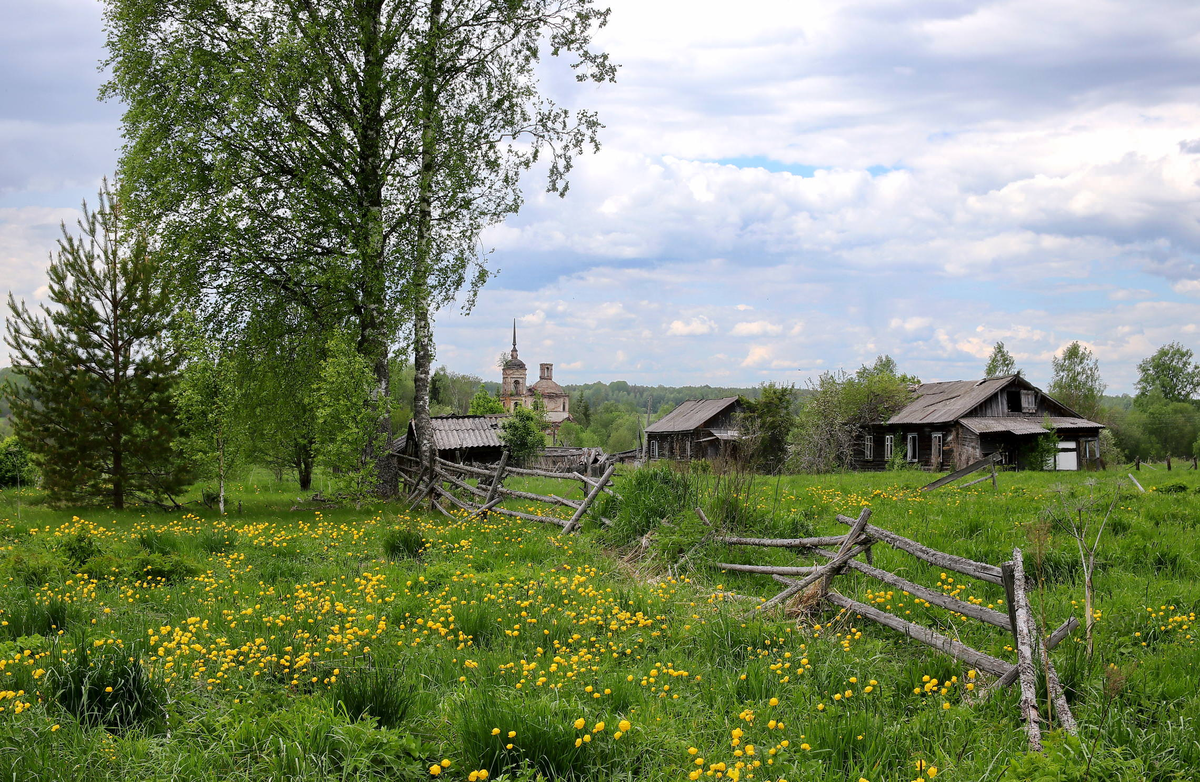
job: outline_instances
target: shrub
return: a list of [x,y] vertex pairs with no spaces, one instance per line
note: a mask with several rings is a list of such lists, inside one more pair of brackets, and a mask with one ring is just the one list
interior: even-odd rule
[[392,561],[405,558],[417,558],[423,551],[426,544],[424,539],[418,531],[410,527],[397,526],[390,528],[384,532],[382,543],[383,551],[386,558]]
[[93,727],[101,726],[117,730],[126,730],[139,725],[154,726],[164,724],[166,717],[166,695],[163,685],[144,668],[137,652],[115,644],[93,645],[85,634],[75,636],[75,648],[63,654],[52,662],[46,673],[46,685],[51,696],[62,708],[76,717],[80,722]]
[[165,555],[153,553],[142,555],[136,558],[130,568],[129,574],[132,578],[145,582],[159,581],[169,584],[178,583],[197,574],[199,570],[195,565],[177,554],[171,554]]
[[109,554],[101,554],[90,559],[80,568],[79,572],[91,579],[98,581],[103,581],[109,579],[115,579],[123,574],[126,563],[123,559]]
[[667,466],[655,466],[637,469],[622,482],[620,496],[605,495],[596,507],[598,514],[612,519],[613,523],[606,534],[609,540],[619,545],[631,542],[643,536],[664,520],[691,510],[697,498],[696,481],[690,475]]
[[412,706],[417,691],[401,670],[385,668],[372,664],[365,667],[341,669],[342,673],[335,678],[332,690],[335,704],[354,722],[368,716],[373,717],[381,727],[393,728],[402,722]]
[[179,552],[180,544],[179,539],[168,533],[153,531],[144,531],[138,534],[138,543],[144,550],[152,554],[164,555]]
[[64,562],[51,552],[38,551],[34,550],[26,553],[16,553],[9,559],[9,566],[15,579],[32,588],[36,588],[57,580],[62,576],[65,571]]
[[1048,733],[1044,740],[1044,753],[1030,752],[1016,757],[1011,760],[1000,782],[1025,782],[1029,780],[1045,780],[1049,782],[1085,782],[1089,780],[1116,782],[1120,780],[1139,780],[1143,778],[1141,766],[1135,761],[1124,758],[1120,751],[1097,747],[1093,752],[1086,751],[1079,738],[1059,731]]
[[100,546],[90,534],[80,531],[65,541],[60,548],[72,563],[77,567],[81,567],[102,552]]

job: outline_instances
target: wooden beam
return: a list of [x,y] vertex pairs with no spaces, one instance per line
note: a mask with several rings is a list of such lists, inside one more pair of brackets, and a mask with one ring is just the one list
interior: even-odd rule
[[[845,555],[854,544],[867,524],[872,513],[869,507],[864,507],[846,535],[837,552],[837,556],[833,558],[834,560]],[[829,589],[832,577],[835,572],[839,572],[843,569],[840,565],[836,571],[832,571],[824,577],[819,590],[822,597]]]
[[1140,492],[1145,493],[1145,490],[1133,475],[1130,472],[1128,475],[1133,484],[1138,488]]
[[1023,561],[1020,549],[1016,548],[1013,552],[1013,563],[1014,571],[1013,586],[1015,605],[1015,626],[1017,639],[1016,643],[1018,659],[1017,667],[1021,690],[1020,708],[1025,724],[1030,751],[1043,751],[1036,698],[1036,671],[1034,667],[1032,648],[1033,639],[1030,629],[1032,625],[1032,617],[1025,590]]
[[616,468],[616,464],[612,464],[605,472],[595,486],[593,486],[584,501],[576,510],[570,521],[564,527],[563,534],[572,534],[579,525],[580,521],[591,505],[599,494],[602,488],[607,484]]
[[[485,505],[489,507],[495,504],[495,500],[509,459],[510,454],[507,449],[502,452],[502,456],[492,477],[492,481],[485,499]],[[483,517],[486,518],[486,510]]]
[[[905,591],[911,595],[937,606],[1007,630],[1012,629],[1008,618],[1002,613],[986,607],[973,604],[912,582],[889,572],[857,561],[850,561],[847,567]],[[831,558],[836,555],[828,551],[818,550],[818,554]]]
[[803,566],[799,567],[791,566],[766,566],[726,563],[713,563],[713,566],[723,570],[771,575],[808,575],[814,572],[824,570],[826,566]]
[[845,540],[845,536],[837,536],[818,537],[787,539],[758,538],[727,536],[718,536],[713,538],[715,542],[731,545],[738,545],[764,547],[799,548],[815,548],[823,546],[840,546]]
[[[1061,643],[1071,632],[1079,627],[1078,618],[1070,617],[1051,633],[1045,640],[1045,649],[1051,650]],[[1018,677],[1018,670],[1014,665],[1009,672],[1005,674],[992,685],[981,693],[981,697],[986,697],[991,691],[1001,689],[1014,683]]]
[[828,601],[858,615],[901,633],[906,636],[932,647],[969,665],[973,668],[993,675],[1000,676],[1006,673],[1012,666],[1002,660],[973,649],[956,640],[941,635],[932,630],[846,597],[836,592],[831,592],[825,597]]
[[[999,567],[977,562],[966,558],[944,553],[922,545],[909,539],[875,526],[868,524],[863,530],[865,534],[873,538],[939,567],[992,583],[1001,584],[1001,572]],[[841,523],[853,526],[857,520],[838,514],[837,519]]]
[[1001,453],[997,452],[974,462],[959,470],[957,470],[930,483],[919,490],[923,492],[936,490],[965,476],[994,464],[1003,458]]

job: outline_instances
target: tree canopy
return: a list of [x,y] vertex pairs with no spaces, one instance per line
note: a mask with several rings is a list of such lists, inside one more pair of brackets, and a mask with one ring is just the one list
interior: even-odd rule
[[1057,356],[1052,359],[1052,379],[1047,391],[1053,397],[1085,418],[1099,417],[1102,397],[1106,386],[1101,377],[1098,362],[1091,350],[1077,341],[1073,341]]
[[1014,357],[1006,348],[1003,341],[999,341],[995,344],[984,370],[984,377],[989,378],[1001,377],[1018,373]]
[[1138,397],[1150,396],[1156,393],[1169,402],[1189,402],[1193,400],[1200,389],[1200,365],[1194,359],[1193,350],[1184,347],[1180,342],[1172,342],[1159,348],[1153,355],[1142,360],[1138,365],[1139,378],[1136,383]]

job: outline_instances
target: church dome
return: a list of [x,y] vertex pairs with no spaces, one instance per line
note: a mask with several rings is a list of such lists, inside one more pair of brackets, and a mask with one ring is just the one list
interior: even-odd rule
[[526,364],[516,356],[505,361],[503,369],[507,370],[512,369],[519,369],[523,370],[526,369]]
[[539,380],[530,387],[544,396],[557,395],[566,395],[564,389],[551,379],[544,378]]

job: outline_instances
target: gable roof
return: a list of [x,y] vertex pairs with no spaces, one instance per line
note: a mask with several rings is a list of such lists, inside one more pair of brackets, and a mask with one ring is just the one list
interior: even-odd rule
[[701,400],[689,400],[684,402],[658,421],[646,427],[645,433],[670,433],[690,431],[700,428],[706,423],[740,401],[738,397],[726,397],[728,398]]
[[930,424],[947,423],[958,420],[1009,385],[1018,385],[1025,389],[1036,391],[1058,408],[1068,417],[1080,418],[1076,413],[1031,384],[1019,374],[979,380],[951,381],[921,384],[915,390],[915,400],[887,420],[887,424]]

